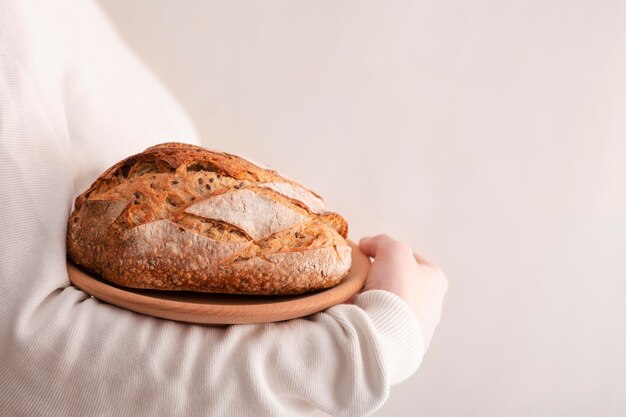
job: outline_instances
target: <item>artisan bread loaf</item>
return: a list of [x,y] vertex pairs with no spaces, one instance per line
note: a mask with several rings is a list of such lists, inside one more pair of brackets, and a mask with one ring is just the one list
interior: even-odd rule
[[319,195],[274,171],[257,165],[241,157],[181,143],[164,143],[127,158],[108,169],[82,194],[76,198],[74,209],[69,219],[67,241],[68,254],[73,262],[118,285],[135,288],[245,294],[296,294],[336,286],[348,272],[351,265],[351,249],[346,242],[348,225],[340,215],[326,211],[324,202]]

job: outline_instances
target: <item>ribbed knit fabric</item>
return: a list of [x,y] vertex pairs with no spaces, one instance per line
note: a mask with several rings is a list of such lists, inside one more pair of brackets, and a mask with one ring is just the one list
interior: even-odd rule
[[416,318],[402,299],[388,292],[377,290],[360,294],[353,305],[339,305],[310,317],[280,323],[218,327],[190,325],[139,315],[98,301],[70,285],[65,266],[65,227],[74,197],[85,189],[104,169],[120,159],[156,143],[174,139],[197,144],[195,131],[175,101],[124,45],[96,6],[87,0],[0,0],[0,417],[64,416],[306,416],[317,408],[336,416],[368,416],[385,402],[391,385],[407,378],[418,368],[423,354],[423,343]]

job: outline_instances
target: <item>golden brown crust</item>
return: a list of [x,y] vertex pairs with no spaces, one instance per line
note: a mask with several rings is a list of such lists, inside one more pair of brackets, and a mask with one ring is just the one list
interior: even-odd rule
[[122,160],[107,170],[77,199],[69,221],[67,242],[69,255],[74,262],[117,284],[137,288],[252,294],[293,294],[334,286],[346,275],[350,267],[350,249],[345,240],[348,231],[346,221],[338,214],[324,211],[324,202],[317,194],[269,169],[260,167],[241,157],[182,143],[164,143]]

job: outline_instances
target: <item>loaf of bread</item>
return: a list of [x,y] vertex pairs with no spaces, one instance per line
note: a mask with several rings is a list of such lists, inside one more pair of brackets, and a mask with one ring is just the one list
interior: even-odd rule
[[181,143],[164,143],[127,158],[108,169],[82,194],[76,198],[74,209],[69,219],[67,241],[68,254],[73,262],[118,285],[135,288],[242,294],[296,294],[336,286],[349,271],[351,264],[351,249],[347,244],[347,223],[339,214],[325,211],[325,204],[319,195],[269,169],[261,167],[241,157]]

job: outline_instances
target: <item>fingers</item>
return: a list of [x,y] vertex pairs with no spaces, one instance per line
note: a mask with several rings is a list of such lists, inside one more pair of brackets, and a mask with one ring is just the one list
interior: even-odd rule
[[431,262],[419,255],[413,252],[410,246],[404,243],[398,241],[385,234],[380,234],[373,237],[365,237],[360,240],[359,245],[360,250],[369,257],[375,258],[380,255],[388,256],[412,257],[418,264],[423,265],[434,266]]
[[434,267],[434,264],[420,255],[414,252],[413,255],[416,260],[419,263],[417,264],[424,265]]

